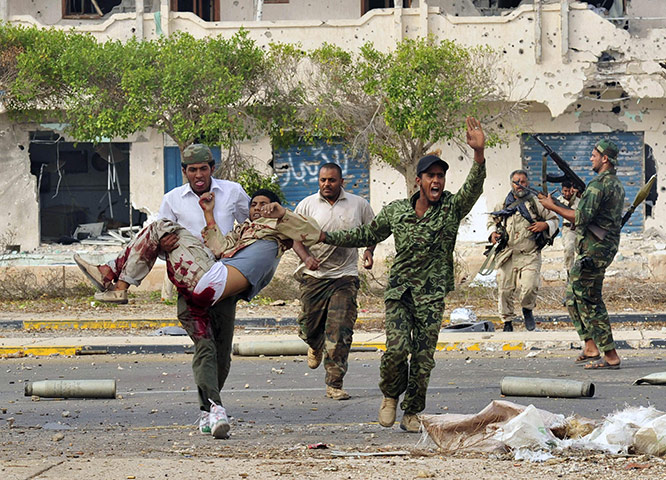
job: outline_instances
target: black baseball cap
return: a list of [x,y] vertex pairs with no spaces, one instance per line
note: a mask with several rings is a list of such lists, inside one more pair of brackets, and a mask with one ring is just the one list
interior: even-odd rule
[[443,160],[439,157],[435,155],[426,155],[419,160],[417,166],[417,176],[430,168],[433,164],[437,163],[441,163],[445,173],[449,167],[448,163]]

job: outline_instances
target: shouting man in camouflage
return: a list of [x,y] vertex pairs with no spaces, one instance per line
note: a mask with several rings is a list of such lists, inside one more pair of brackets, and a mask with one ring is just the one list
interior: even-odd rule
[[[622,211],[625,196],[624,189],[616,174],[616,167],[618,163],[618,147],[611,141],[601,140],[595,147],[590,158],[593,169],[598,175],[591,181],[583,193],[578,207],[574,210],[556,205],[550,196],[539,198],[544,207],[557,213],[574,225],[577,234],[576,259],[570,272],[566,301],[570,316],[584,345],[582,354],[576,359],[576,363],[587,363],[585,369],[620,369],[620,361],[613,338],[608,314],[602,298],[602,287],[606,269],[613,259],[618,249],[620,238]],[[604,352],[604,359],[600,358],[600,351]]]
[[417,414],[425,409],[427,387],[431,371],[435,365],[434,354],[441,325],[445,295],[454,288],[453,253],[458,229],[461,221],[468,213],[481,194],[486,173],[484,156],[485,136],[480,123],[470,116],[467,120],[467,143],[474,151],[474,162],[465,182],[456,195],[444,190],[446,172],[450,166],[436,155],[427,155],[418,161],[416,183],[419,189],[411,198],[392,202],[383,208],[370,224],[348,230],[322,233],[322,239],[328,244],[349,247],[373,246],[394,234],[396,254],[385,293],[385,309],[386,351],[381,360],[379,385],[384,397],[379,412],[379,423],[385,427],[392,427],[395,421],[397,404],[401,394],[405,393],[401,406],[404,413],[399,427],[409,432],[419,432],[420,424]]

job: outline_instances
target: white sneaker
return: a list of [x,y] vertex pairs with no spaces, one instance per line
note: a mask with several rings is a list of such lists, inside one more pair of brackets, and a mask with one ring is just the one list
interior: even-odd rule
[[203,434],[211,434],[211,430],[209,416],[209,412],[205,411],[201,411],[199,422],[199,431]]
[[221,406],[216,404],[211,399],[211,408],[209,414],[210,433],[216,438],[227,438],[230,427],[225,409]]

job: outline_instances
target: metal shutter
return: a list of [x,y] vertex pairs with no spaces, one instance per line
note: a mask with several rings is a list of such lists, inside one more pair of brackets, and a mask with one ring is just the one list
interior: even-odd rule
[[287,201],[288,207],[292,209],[304,198],[318,191],[318,172],[321,165],[329,162],[338,164],[342,170],[345,190],[360,196],[369,201],[369,173],[367,160],[363,158],[353,158],[349,156],[343,144],[320,142],[316,144],[309,144],[299,143],[287,148],[274,151],[274,168],[278,176],[279,183]]
[[[618,177],[621,181],[625,189],[625,205],[624,212],[628,209],[639,190],[644,184],[644,138],[642,132],[613,132],[604,133],[537,134],[540,138],[562,157],[579,176],[587,183],[596,175],[591,167],[590,155],[597,141],[603,138],[607,138],[616,143],[620,149],[618,171]],[[521,140],[522,160],[523,167],[529,172],[531,186],[540,190],[542,183],[541,164],[544,151],[531,136],[524,133]],[[644,204],[639,206],[622,230],[625,233],[643,231],[645,209]],[[548,173],[555,175],[561,174],[555,163],[549,157],[548,162]],[[558,185],[548,184],[549,190],[553,191]]]

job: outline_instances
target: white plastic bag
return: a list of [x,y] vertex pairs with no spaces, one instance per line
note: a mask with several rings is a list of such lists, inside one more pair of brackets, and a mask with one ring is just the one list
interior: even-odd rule
[[512,419],[499,429],[493,438],[505,444],[515,450],[523,448],[538,449],[548,450],[558,446],[559,441],[545,425],[541,416],[533,405],[529,405],[521,414]]
[[607,417],[602,425],[586,436],[581,439],[579,443],[586,448],[604,450],[611,453],[627,453],[629,446],[633,445],[635,435],[639,429],[664,414],[653,407],[644,407],[628,407]]
[[652,455],[663,455],[666,451],[666,414],[652,420],[637,431],[634,437],[634,446],[637,452]]
[[477,317],[475,313],[471,309],[465,308],[456,308],[451,312],[450,317],[450,324],[452,325],[462,323],[474,323],[477,321]]

